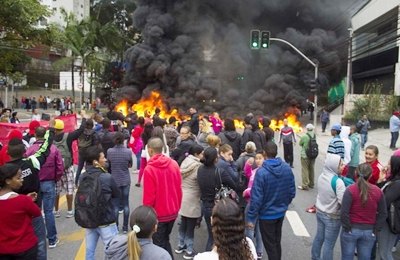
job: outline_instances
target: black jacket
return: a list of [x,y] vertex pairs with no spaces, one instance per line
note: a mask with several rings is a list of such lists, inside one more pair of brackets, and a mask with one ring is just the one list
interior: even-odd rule
[[218,134],[221,140],[221,144],[228,144],[232,147],[233,151],[233,158],[235,161],[239,158],[241,151],[241,138],[240,134],[235,131],[224,131]]

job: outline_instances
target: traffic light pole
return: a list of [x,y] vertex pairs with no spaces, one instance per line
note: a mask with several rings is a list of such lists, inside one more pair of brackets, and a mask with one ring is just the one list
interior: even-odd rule
[[[297,48],[294,45],[287,41],[279,38],[270,38],[270,41],[275,41],[284,43],[289,46],[293,49],[300,55],[309,63],[313,66],[315,70],[314,74],[314,78],[317,83],[318,75],[318,64],[314,62],[310,59]],[[317,124],[318,104],[318,97],[317,92],[314,92],[314,102],[315,106],[314,108],[313,123],[316,130]]]

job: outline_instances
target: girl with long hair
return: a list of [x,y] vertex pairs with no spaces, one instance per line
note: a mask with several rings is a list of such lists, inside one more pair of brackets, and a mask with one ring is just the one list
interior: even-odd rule
[[153,208],[148,206],[139,206],[131,213],[130,220],[130,226],[132,230],[128,235],[118,235],[114,237],[106,247],[106,259],[109,260],[121,259],[138,260],[171,260],[172,258],[166,250],[152,243],[152,236],[157,230],[157,214]]
[[[383,193],[385,198],[387,215],[389,217],[391,204],[396,202],[400,200],[400,157],[395,155],[390,158],[389,166],[390,168],[390,173],[386,181],[386,171],[383,171],[378,181],[378,186],[382,186]],[[378,234],[378,243],[379,245],[378,249],[379,255],[382,260],[393,260],[392,248],[396,241],[397,235],[391,232],[389,225],[389,219],[384,222],[382,229]]]
[[32,222],[33,218],[41,216],[41,212],[38,206],[32,201],[36,199],[36,193],[25,195],[20,195],[15,192],[21,188],[23,181],[21,171],[18,165],[14,164],[6,164],[0,167],[0,205],[2,212],[0,215],[0,259],[12,259],[29,260],[37,258],[38,249],[37,245],[38,241],[33,229]]
[[[376,234],[382,229],[387,215],[386,208],[385,198],[382,192],[377,186],[372,184],[368,181],[373,171],[371,166],[367,163],[363,163],[358,166],[356,170],[358,177],[357,182],[349,186],[346,190],[343,196],[341,211],[341,222],[343,227],[340,238],[341,242],[342,260],[349,260],[354,258],[355,249],[357,249],[358,260],[367,260],[371,259],[371,253],[376,241]],[[391,245],[393,247],[394,241]]]
[[212,260],[216,259],[221,260],[254,260],[258,258],[252,241],[245,236],[245,226],[242,212],[236,202],[228,198],[224,198],[217,203],[213,209],[212,214],[212,231],[215,245],[212,251],[201,253],[195,256],[193,260]]
[[365,162],[367,163],[371,166],[372,170],[371,176],[369,177],[368,182],[372,184],[376,185],[380,175],[380,173],[384,167],[383,166],[379,161],[378,158],[379,154],[379,150],[377,146],[374,145],[370,145],[366,147],[365,152]]

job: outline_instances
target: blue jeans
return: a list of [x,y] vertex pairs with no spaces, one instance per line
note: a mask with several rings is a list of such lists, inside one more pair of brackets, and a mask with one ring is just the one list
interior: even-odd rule
[[179,227],[179,231],[178,236],[179,242],[178,246],[182,248],[182,247],[186,246],[186,252],[191,253],[193,252],[194,236],[194,231],[197,221],[198,218],[191,218],[183,216],[181,216],[181,223]]
[[342,260],[354,260],[354,254],[356,248],[357,250],[357,255],[359,260],[367,260],[371,259],[371,252],[375,242],[376,238],[374,234],[372,229],[370,230],[364,230],[352,228],[350,232],[345,232],[347,231],[342,230],[340,240],[341,242]]
[[53,209],[55,201],[56,192],[55,187],[55,181],[43,181],[41,182],[40,183],[40,188],[42,200],[42,205],[45,216],[45,222],[47,233],[47,238],[50,244],[56,242],[57,238],[57,233],[53,211]]
[[[333,260],[333,250],[338,236],[340,231],[341,225],[340,219],[334,219],[329,216],[325,213],[317,211],[316,215],[317,217],[317,232],[312,245],[311,256],[312,254],[312,260],[317,260],[321,259],[326,260]],[[321,248],[322,250],[322,258],[321,255]]]
[[367,143],[368,139],[368,133],[362,133],[360,134],[361,138],[361,148],[364,148],[366,143]]
[[214,205],[213,203],[202,202],[202,213],[204,217],[207,227],[208,234],[208,238],[205,251],[211,251],[212,247],[214,243],[212,232],[211,221],[212,210]]
[[381,260],[393,260],[392,249],[392,248],[395,244],[397,239],[397,235],[392,233],[389,228],[389,225],[386,221],[383,226],[381,231],[377,233],[378,241],[378,254]]
[[[245,235],[252,240],[256,247],[256,252],[259,253],[263,253],[263,243],[260,230],[259,222],[257,219],[254,229],[246,227],[245,230]],[[250,203],[249,202],[246,206],[245,211],[245,223],[247,223],[247,214],[249,207]]]
[[130,185],[126,185],[128,186],[124,186],[118,187],[120,191],[121,195],[121,197],[114,199],[114,208],[116,219],[116,224],[118,229],[119,223],[119,212],[120,206],[122,206],[123,212],[123,225],[122,230],[124,231],[128,231],[128,225],[130,209],[129,208],[129,197]]
[[114,223],[104,227],[100,227],[93,229],[86,229],[85,239],[86,241],[86,256],[85,260],[94,260],[95,258],[95,252],[97,244],[99,237],[100,237],[103,242],[104,246],[104,247],[109,243],[112,238],[118,234],[118,230],[116,224]]
[[140,168],[140,163],[142,151],[142,149],[140,149],[140,151],[136,154],[135,154],[136,156],[137,168],[135,169],[139,170]]
[[391,132],[391,139],[390,148],[396,148],[396,144],[399,137],[399,133],[398,131],[396,132]]
[[47,260],[47,256],[46,237],[46,230],[42,215],[38,217],[32,219],[32,224],[36,237],[37,235],[38,241],[38,247],[37,260]]

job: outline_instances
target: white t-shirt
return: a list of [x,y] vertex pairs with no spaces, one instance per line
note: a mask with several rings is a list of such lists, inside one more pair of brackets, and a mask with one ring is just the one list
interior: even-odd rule
[[[219,257],[217,251],[216,253],[216,249],[212,249],[214,250],[202,253],[197,254],[194,258],[194,260],[219,260]],[[255,247],[251,239],[250,239],[246,237],[247,243],[248,243],[252,254],[254,259],[257,259],[257,255]]]

